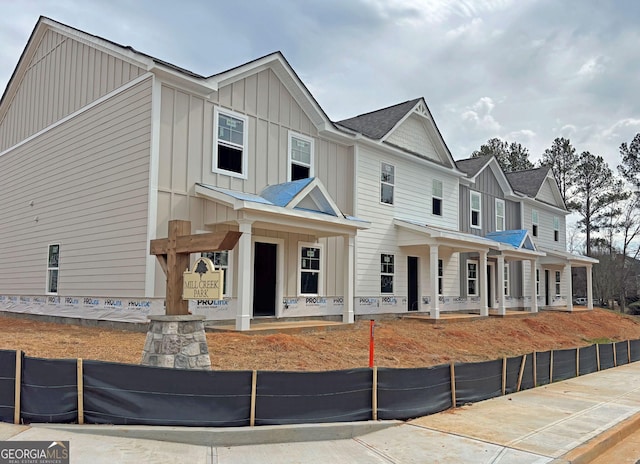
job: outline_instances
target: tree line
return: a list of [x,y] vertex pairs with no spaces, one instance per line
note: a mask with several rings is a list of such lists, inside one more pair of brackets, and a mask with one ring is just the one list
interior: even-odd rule
[[584,249],[578,251],[601,261],[593,268],[594,284],[594,297],[604,300],[618,300],[623,310],[628,297],[636,298],[639,291],[637,278],[640,274],[639,247],[640,235],[640,132],[627,145],[626,141],[619,146],[620,164],[612,169],[601,156],[583,150],[579,155],[568,138],[556,138],[549,148],[545,150],[536,166],[529,160],[529,151],[519,143],[509,143],[498,138],[491,138],[477,150],[473,152],[472,157],[493,155],[505,172],[521,171],[538,167],[549,167],[557,183],[567,210],[578,215],[577,232],[584,234]]

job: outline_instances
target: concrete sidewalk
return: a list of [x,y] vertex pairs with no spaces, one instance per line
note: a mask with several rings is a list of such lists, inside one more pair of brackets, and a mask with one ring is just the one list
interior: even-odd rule
[[640,362],[451,410],[405,423],[396,421],[222,429],[166,427],[137,427],[60,425],[17,426],[0,423],[0,440],[19,440],[70,441],[71,463],[150,463],[179,462],[218,464],[235,463],[323,463],[331,462],[370,463],[573,463],[588,462],[640,427]]

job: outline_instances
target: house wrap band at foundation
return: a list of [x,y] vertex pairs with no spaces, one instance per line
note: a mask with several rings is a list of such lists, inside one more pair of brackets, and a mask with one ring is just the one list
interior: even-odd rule
[[504,174],[493,157],[453,160],[423,97],[341,121],[331,121],[279,51],[211,76],[202,76],[135,50],[43,17],[37,23],[0,102],[0,210],[4,211],[0,248],[0,311],[146,323],[148,315],[164,314],[165,276],[148,247],[151,240],[165,237],[169,220],[191,220],[192,234],[231,231],[243,233],[234,249],[191,254],[191,264],[202,255],[224,270],[222,299],[189,301],[189,310],[211,321],[228,321],[245,331],[256,318],[320,317],[348,322],[375,314],[423,313],[437,319],[442,312],[464,311],[487,316],[491,309],[503,314],[508,308],[529,311],[555,307],[572,309],[571,268],[586,267],[588,308],[592,308],[591,267],[598,261],[566,252],[566,209],[548,168]]

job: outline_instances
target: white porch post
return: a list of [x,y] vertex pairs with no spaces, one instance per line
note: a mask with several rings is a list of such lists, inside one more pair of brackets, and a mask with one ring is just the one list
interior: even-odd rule
[[507,314],[506,313],[504,283],[505,260],[503,255],[498,255],[497,258],[498,267],[497,290],[499,293],[499,297],[498,314],[503,316]]
[[567,311],[573,311],[572,285],[571,266],[570,262],[564,266],[564,273],[566,285]]
[[438,286],[438,264],[439,254],[438,245],[430,245],[430,260],[429,267],[430,265],[431,294],[430,317],[437,320],[440,316]]
[[353,235],[343,236],[344,246],[344,273],[345,277],[344,290],[343,323],[354,323],[355,318],[354,313],[354,259],[355,245],[354,247],[355,238]]
[[252,221],[246,220],[238,220],[239,230],[242,234],[240,237],[238,245],[238,292],[236,320],[236,330],[243,331],[250,329],[250,323],[252,312],[252,301],[253,303],[251,284],[251,276],[252,236]]
[[592,265],[590,264],[586,266],[587,291],[587,307],[589,310],[593,310],[593,297],[592,270]]
[[531,310],[529,310],[533,313],[538,313],[537,288],[537,281],[536,277],[537,265],[537,259],[533,259],[529,261],[531,270],[530,274],[531,290],[532,299]]
[[480,268],[478,274],[479,281],[480,285],[480,316],[489,316],[489,311],[487,297],[488,293],[487,276],[487,251],[479,251],[480,259]]

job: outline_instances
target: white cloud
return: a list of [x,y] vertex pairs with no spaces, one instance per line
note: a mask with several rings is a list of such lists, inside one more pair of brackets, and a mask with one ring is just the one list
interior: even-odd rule
[[501,125],[494,118],[491,113],[496,106],[491,97],[482,97],[471,106],[461,113],[462,120],[470,124],[473,128],[477,128],[483,131],[493,133],[497,132],[501,129]]
[[593,57],[586,61],[580,68],[577,72],[578,76],[589,78],[601,73],[605,71],[606,67],[606,61],[603,57],[599,56],[597,57]]

